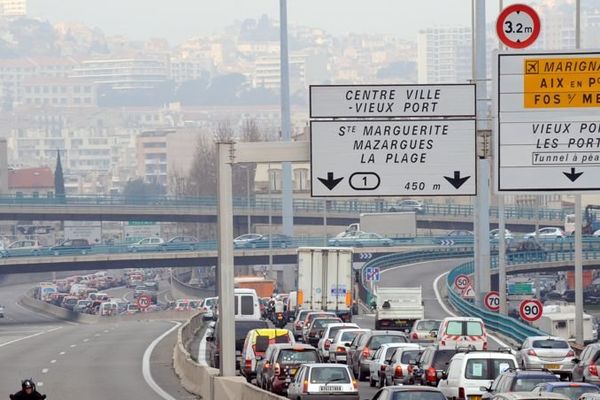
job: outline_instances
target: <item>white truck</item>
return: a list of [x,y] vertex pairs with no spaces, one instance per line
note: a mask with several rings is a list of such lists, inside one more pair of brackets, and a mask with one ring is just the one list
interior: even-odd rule
[[353,279],[352,262],[353,248],[327,247],[304,247],[298,249],[298,278],[297,299],[298,309],[311,310],[320,310],[334,312],[346,322],[350,322],[352,317],[353,295],[352,297]]
[[349,225],[340,235],[348,235],[358,231],[373,233],[377,233],[383,236],[395,239],[410,239],[416,237],[417,233],[416,212],[386,212],[384,213],[364,213],[360,214],[360,223],[354,223]]
[[376,299],[375,329],[397,330],[409,332],[416,320],[424,319],[424,307],[422,299],[422,287],[377,287],[374,292]]
[[[536,321],[531,324],[537,328],[547,333],[552,336],[556,336],[572,342],[576,339],[575,334],[575,305],[555,305],[543,306],[542,316]],[[589,343],[596,340],[593,333],[593,324],[592,317],[588,314],[583,313],[583,335],[584,343]]]

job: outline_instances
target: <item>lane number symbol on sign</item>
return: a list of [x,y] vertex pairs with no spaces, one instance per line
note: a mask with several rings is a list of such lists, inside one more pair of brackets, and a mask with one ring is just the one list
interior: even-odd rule
[[484,301],[486,308],[487,308],[492,311],[498,311],[500,308],[500,300],[499,293],[496,291],[491,291],[486,294]]
[[496,29],[498,37],[504,45],[511,48],[520,49],[525,48],[533,44],[539,35],[541,28],[540,18],[534,9],[524,4],[513,4],[504,9],[500,14],[496,23]]
[[139,308],[144,309],[150,306],[151,302],[151,300],[150,296],[144,295],[142,295],[138,297],[136,302]]
[[535,321],[541,318],[543,311],[543,307],[542,303],[538,300],[534,299],[529,299],[521,302],[519,312],[520,310],[520,315],[522,319],[526,321],[531,322]]
[[469,286],[470,282],[470,280],[468,276],[464,275],[458,275],[455,279],[454,283],[456,288],[461,290],[465,289]]

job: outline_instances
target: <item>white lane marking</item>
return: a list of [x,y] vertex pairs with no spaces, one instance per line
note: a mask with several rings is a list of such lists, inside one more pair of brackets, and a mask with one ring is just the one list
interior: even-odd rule
[[84,342],[88,342],[89,340],[89,338],[86,338],[82,341]]
[[42,382],[37,382],[36,386],[41,387],[45,384]]
[[44,368],[43,370],[42,368],[42,374],[46,374],[49,370],[48,368]]
[[67,354],[63,351],[59,353],[59,355],[63,355]]
[[102,336],[100,335],[102,334],[97,333],[93,336],[98,337]]
[[57,361],[58,360],[54,359],[49,362],[52,364],[53,364],[57,362]]
[[104,330],[104,333],[109,333],[109,330]]
[[150,361],[151,355],[154,349],[162,339],[168,335],[173,331],[178,328],[182,324],[179,322],[173,322],[176,324],[157,338],[148,346],[144,353],[142,363],[142,370],[143,376],[147,384],[161,397],[165,400],[176,400],[176,399],[163,390],[154,380],[151,373],[150,366]]
[[[450,272],[445,272],[437,277],[434,281],[433,286],[437,301],[446,313],[454,317],[458,316],[447,307],[443,301],[440,294],[438,290],[438,284],[439,280],[448,274]],[[498,338],[492,335],[488,334],[488,336],[493,340],[501,347],[510,348],[510,346],[502,341]]]
[[73,348],[77,346],[76,344],[69,345],[71,346],[69,347]]
[[31,338],[48,333],[61,329],[63,327],[59,327],[51,329],[44,331],[38,332],[38,333],[26,336],[10,341],[0,344],[0,347],[2,347]]

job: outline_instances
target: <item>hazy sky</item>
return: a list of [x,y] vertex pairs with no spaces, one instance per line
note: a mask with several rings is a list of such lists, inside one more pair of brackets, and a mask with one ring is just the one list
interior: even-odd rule
[[[237,19],[256,18],[263,14],[278,18],[279,0],[50,0],[29,0],[29,16],[48,18],[52,22],[63,21],[80,22],[101,28],[106,34],[124,34],[133,39],[146,39],[150,37],[165,37],[173,44],[190,37],[219,31]],[[414,39],[419,29],[435,25],[470,25],[471,0],[288,0],[288,14],[290,23],[321,28],[333,34],[352,32],[392,33],[404,38]],[[498,10],[498,0],[486,0],[489,18],[494,18]]]

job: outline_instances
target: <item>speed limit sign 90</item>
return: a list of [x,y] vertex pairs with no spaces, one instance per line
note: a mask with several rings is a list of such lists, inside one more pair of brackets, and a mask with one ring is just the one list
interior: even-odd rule
[[469,285],[470,283],[469,277],[466,275],[458,275],[455,279],[454,283],[456,288],[462,290],[466,289]]
[[528,299],[530,300],[525,300],[521,302],[520,307],[520,315],[522,319],[526,321],[531,322],[535,321],[541,318],[543,311],[543,306],[541,302],[535,299]]
[[486,294],[484,301],[486,308],[490,310],[491,311],[499,311],[500,307],[500,300],[499,293],[496,291],[491,291]]

